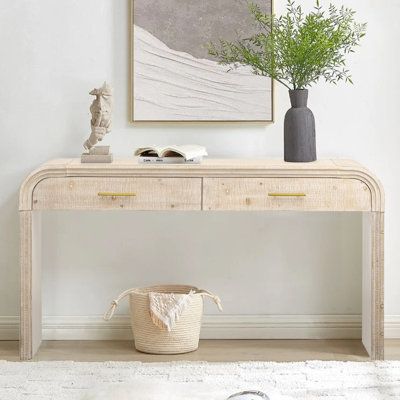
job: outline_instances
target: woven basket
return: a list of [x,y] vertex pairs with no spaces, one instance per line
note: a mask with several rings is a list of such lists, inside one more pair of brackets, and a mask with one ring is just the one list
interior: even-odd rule
[[[162,285],[143,288],[136,288],[130,289],[124,292],[115,300],[111,303],[111,307],[104,317],[105,321],[111,319],[120,300],[129,295],[130,299],[131,324],[134,338],[135,348],[139,351],[146,353],[157,354],[179,354],[194,351],[198,348],[201,323],[203,311],[203,297],[209,297],[216,303],[220,310],[222,310],[219,298],[211,293],[192,286],[182,285]],[[149,292],[164,293],[187,294],[191,291],[195,292],[189,304],[184,310],[179,319],[171,331],[164,330],[155,325],[150,315],[149,296]]]

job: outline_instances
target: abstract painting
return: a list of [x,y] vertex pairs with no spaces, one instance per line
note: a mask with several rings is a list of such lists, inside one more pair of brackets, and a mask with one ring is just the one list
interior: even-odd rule
[[[252,35],[256,29],[248,10],[247,0],[132,0],[132,25],[131,29],[132,63],[132,121],[272,121],[272,83],[270,78],[254,75],[249,67],[240,67],[227,72],[229,68],[218,64],[216,60],[208,54],[207,43],[224,39],[230,41]],[[271,12],[272,0],[254,0],[266,12]]]

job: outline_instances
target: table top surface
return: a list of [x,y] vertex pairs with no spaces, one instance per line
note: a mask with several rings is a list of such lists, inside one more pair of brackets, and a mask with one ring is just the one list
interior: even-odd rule
[[357,179],[365,183],[370,189],[376,199],[376,205],[377,209],[383,209],[384,193],[382,186],[377,178],[366,168],[356,161],[345,159],[324,159],[307,163],[296,163],[286,162],[281,159],[265,159],[259,158],[245,159],[235,158],[229,159],[205,158],[201,164],[155,164],[139,163],[137,157],[116,159],[111,163],[83,163],[77,158],[67,158],[50,160],[31,172],[22,184],[20,190],[20,209],[25,209],[29,206],[34,188],[41,180],[50,178],[87,177],[101,177],[105,178],[122,177],[151,177],[241,177],[245,178],[258,177],[295,178],[302,177],[311,178],[326,178]]
[[272,169],[295,170],[314,170],[333,169],[344,170],[348,169],[367,170],[362,165],[355,161],[346,159],[324,159],[306,163],[300,163],[286,162],[279,158],[274,159],[252,158],[247,159],[235,158],[205,158],[201,164],[164,164],[142,163],[138,163],[138,157],[130,158],[117,158],[111,163],[81,163],[79,158],[68,159],[68,158],[50,160],[42,165],[39,169],[54,168],[79,169],[89,169],[93,170],[100,169],[119,169],[123,168],[142,169],[179,169],[184,170],[219,169]]

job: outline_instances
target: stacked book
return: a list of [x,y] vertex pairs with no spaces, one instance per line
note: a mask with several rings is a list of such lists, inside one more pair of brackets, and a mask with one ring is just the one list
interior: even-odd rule
[[182,163],[199,164],[202,162],[203,157],[208,155],[205,147],[197,145],[172,145],[167,147],[157,146],[151,146],[139,148],[133,153],[137,156],[140,163],[154,163],[161,164],[165,163],[172,164],[184,164]]

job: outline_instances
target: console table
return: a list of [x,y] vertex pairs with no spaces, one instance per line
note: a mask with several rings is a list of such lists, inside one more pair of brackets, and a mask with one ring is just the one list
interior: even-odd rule
[[323,160],[311,163],[287,163],[277,160],[250,160],[208,159],[201,164],[163,165],[139,164],[135,159],[115,161],[111,164],[82,164],[76,159],[61,159],[48,162],[30,174],[21,186],[19,206],[20,222],[21,308],[20,339],[20,356],[22,360],[30,360],[40,347],[42,337],[41,272],[40,250],[41,246],[40,211],[45,210],[180,210],[217,211],[230,210],[245,211],[260,210],[316,212],[323,211],[363,213],[362,341],[372,360],[384,359],[383,341],[384,337],[383,324],[384,315],[383,276],[384,194],[379,181],[366,169],[356,162],[347,160]]

